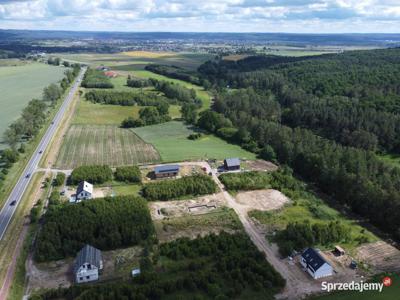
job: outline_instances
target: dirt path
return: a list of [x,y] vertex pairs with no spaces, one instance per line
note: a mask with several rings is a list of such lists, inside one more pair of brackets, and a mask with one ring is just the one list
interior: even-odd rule
[[11,262],[11,264],[9,265],[5,279],[0,291],[0,300],[6,300],[8,296],[8,295],[14,276],[16,270],[17,260],[19,256],[29,227],[29,223],[25,223],[18,239],[13,255]]

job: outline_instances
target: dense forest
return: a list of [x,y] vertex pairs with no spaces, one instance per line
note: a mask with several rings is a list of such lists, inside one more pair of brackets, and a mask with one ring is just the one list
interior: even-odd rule
[[106,283],[101,285],[73,285],[72,287],[43,291],[38,295],[31,296],[30,300],[71,299],[87,300],[96,299],[112,300],[117,299],[137,300],[152,299],[216,299],[220,300],[235,299],[264,299],[269,300],[285,286],[285,281],[273,268],[256,248],[245,234],[237,234],[233,235],[223,232],[218,235],[209,235],[191,240],[186,238],[181,238],[172,242],[161,245],[155,255],[141,259],[141,275],[131,281]]
[[164,201],[169,200],[176,199],[183,196],[195,196],[208,194],[215,193],[216,189],[216,185],[214,181],[209,177],[204,175],[196,175],[194,176],[188,176],[177,179],[171,180],[161,181],[147,184],[144,186],[142,191],[145,198],[152,201],[159,200]]
[[56,206],[48,210],[44,217],[43,225],[38,236],[36,244],[35,259],[38,261],[48,261],[61,259],[70,256],[75,256],[78,251],[86,244],[90,244],[102,250],[108,250],[120,247],[136,245],[152,237],[154,232],[153,225],[150,216],[146,201],[142,198],[131,196],[121,196],[99,199],[73,204],[68,203]]
[[[368,51],[351,51],[338,54],[326,55],[289,62],[272,63],[268,66],[262,64],[263,58],[252,58],[260,60],[260,64],[252,64],[235,68],[226,68],[226,62],[220,61],[209,62],[198,69],[204,78],[213,83],[217,93],[212,112],[205,112],[200,115],[198,125],[226,139],[240,144],[247,149],[257,153],[265,159],[276,158],[280,163],[290,165],[296,173],[342,204],[348,207],[382,229],[400,239],[400,169],[382,161],[377,155],[382,152],[390,152],[399,153],[399,110],[400,91],[398,83],[400,79],[400,48]],[[245,59],[239,65],[247,63]]]

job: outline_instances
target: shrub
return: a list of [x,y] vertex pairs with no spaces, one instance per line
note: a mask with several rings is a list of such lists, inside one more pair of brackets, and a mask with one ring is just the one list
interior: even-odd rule
[[239,173],[226,173],[219,176],[220,179],[227,189],[232,191],[245,190],[252,190],[268,188],[270,187],[271,175],[270,173],[264,172],[254,171],[249,172]]
[[127,166],[125,167],[120,167],[116,168],[115,177],[116,180],[126,182],[137,183],[141,182],[141,174],[139,168],[136,166]]
[[57,173],[56,177],[53,181],[53,186],[60,186],[65,182],[66,176],[64,173],[58,172],[60,173]]
[[99,184],[103,183],[112,179],[112,171],[109,166],[101,165],[93,165],[89,166],[81,166],[74,169],[71,175],[70,180],[71,184],[77,184],[82,181],[87,181],[93,184]]
[[162,201],[179,198],[179,197],[193,195],[193,196],[209,194],[216,192],[217,187],[214,181],[210,177],[202,175],[192,176],[184,177],[179,179],[162,181],[155,183],[146,184],[142,191],[145,198],[149,200],[162,200]]

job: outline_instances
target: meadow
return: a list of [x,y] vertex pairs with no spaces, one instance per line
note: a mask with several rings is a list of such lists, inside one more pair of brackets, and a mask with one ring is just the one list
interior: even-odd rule
[[187,138],[189,135],[198,131],[194,128],[177,121],[170,121],[172,122],[132,129],[133,133],[134,132],[146,142],[152,144],[160,154],[162,161],[167,162],[189,160],[195,160],[211,158],[218,159],[223,159],[227,157],[239,157],[245,159],[255,159],[255,154],[249,152],[236,145],[230,144],[213,135],[205,134],[198,140],[190,140]]
[[128,129],[124,129],[111,125],[72,125],[69,129],[65,137],[56,162],[56,167],[62,169],[71,169],[81,165],[89,165],[93,164],[108,165],[113,167],[117,166],[150,163],[159,161],[159,154],[153,146],[145,142]]
[[21,112],[30,100],[34,98],[41,98],[44,87],[56,82],[62,78],[64,74],[65,68],[61,67],[50,66],[45,64],[35,63],[28,63],[16,66],[0,66],[0,89],[1,93],[0,102],[0,141],[2,138],[3,132],[6,130],[7,126],[19,117]]

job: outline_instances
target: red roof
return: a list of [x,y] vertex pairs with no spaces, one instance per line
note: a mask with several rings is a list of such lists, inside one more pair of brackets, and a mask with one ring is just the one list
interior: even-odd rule
[[118,74],[116,72],[112,71],[108,71],[104,73],[107,77],[116,77]]

